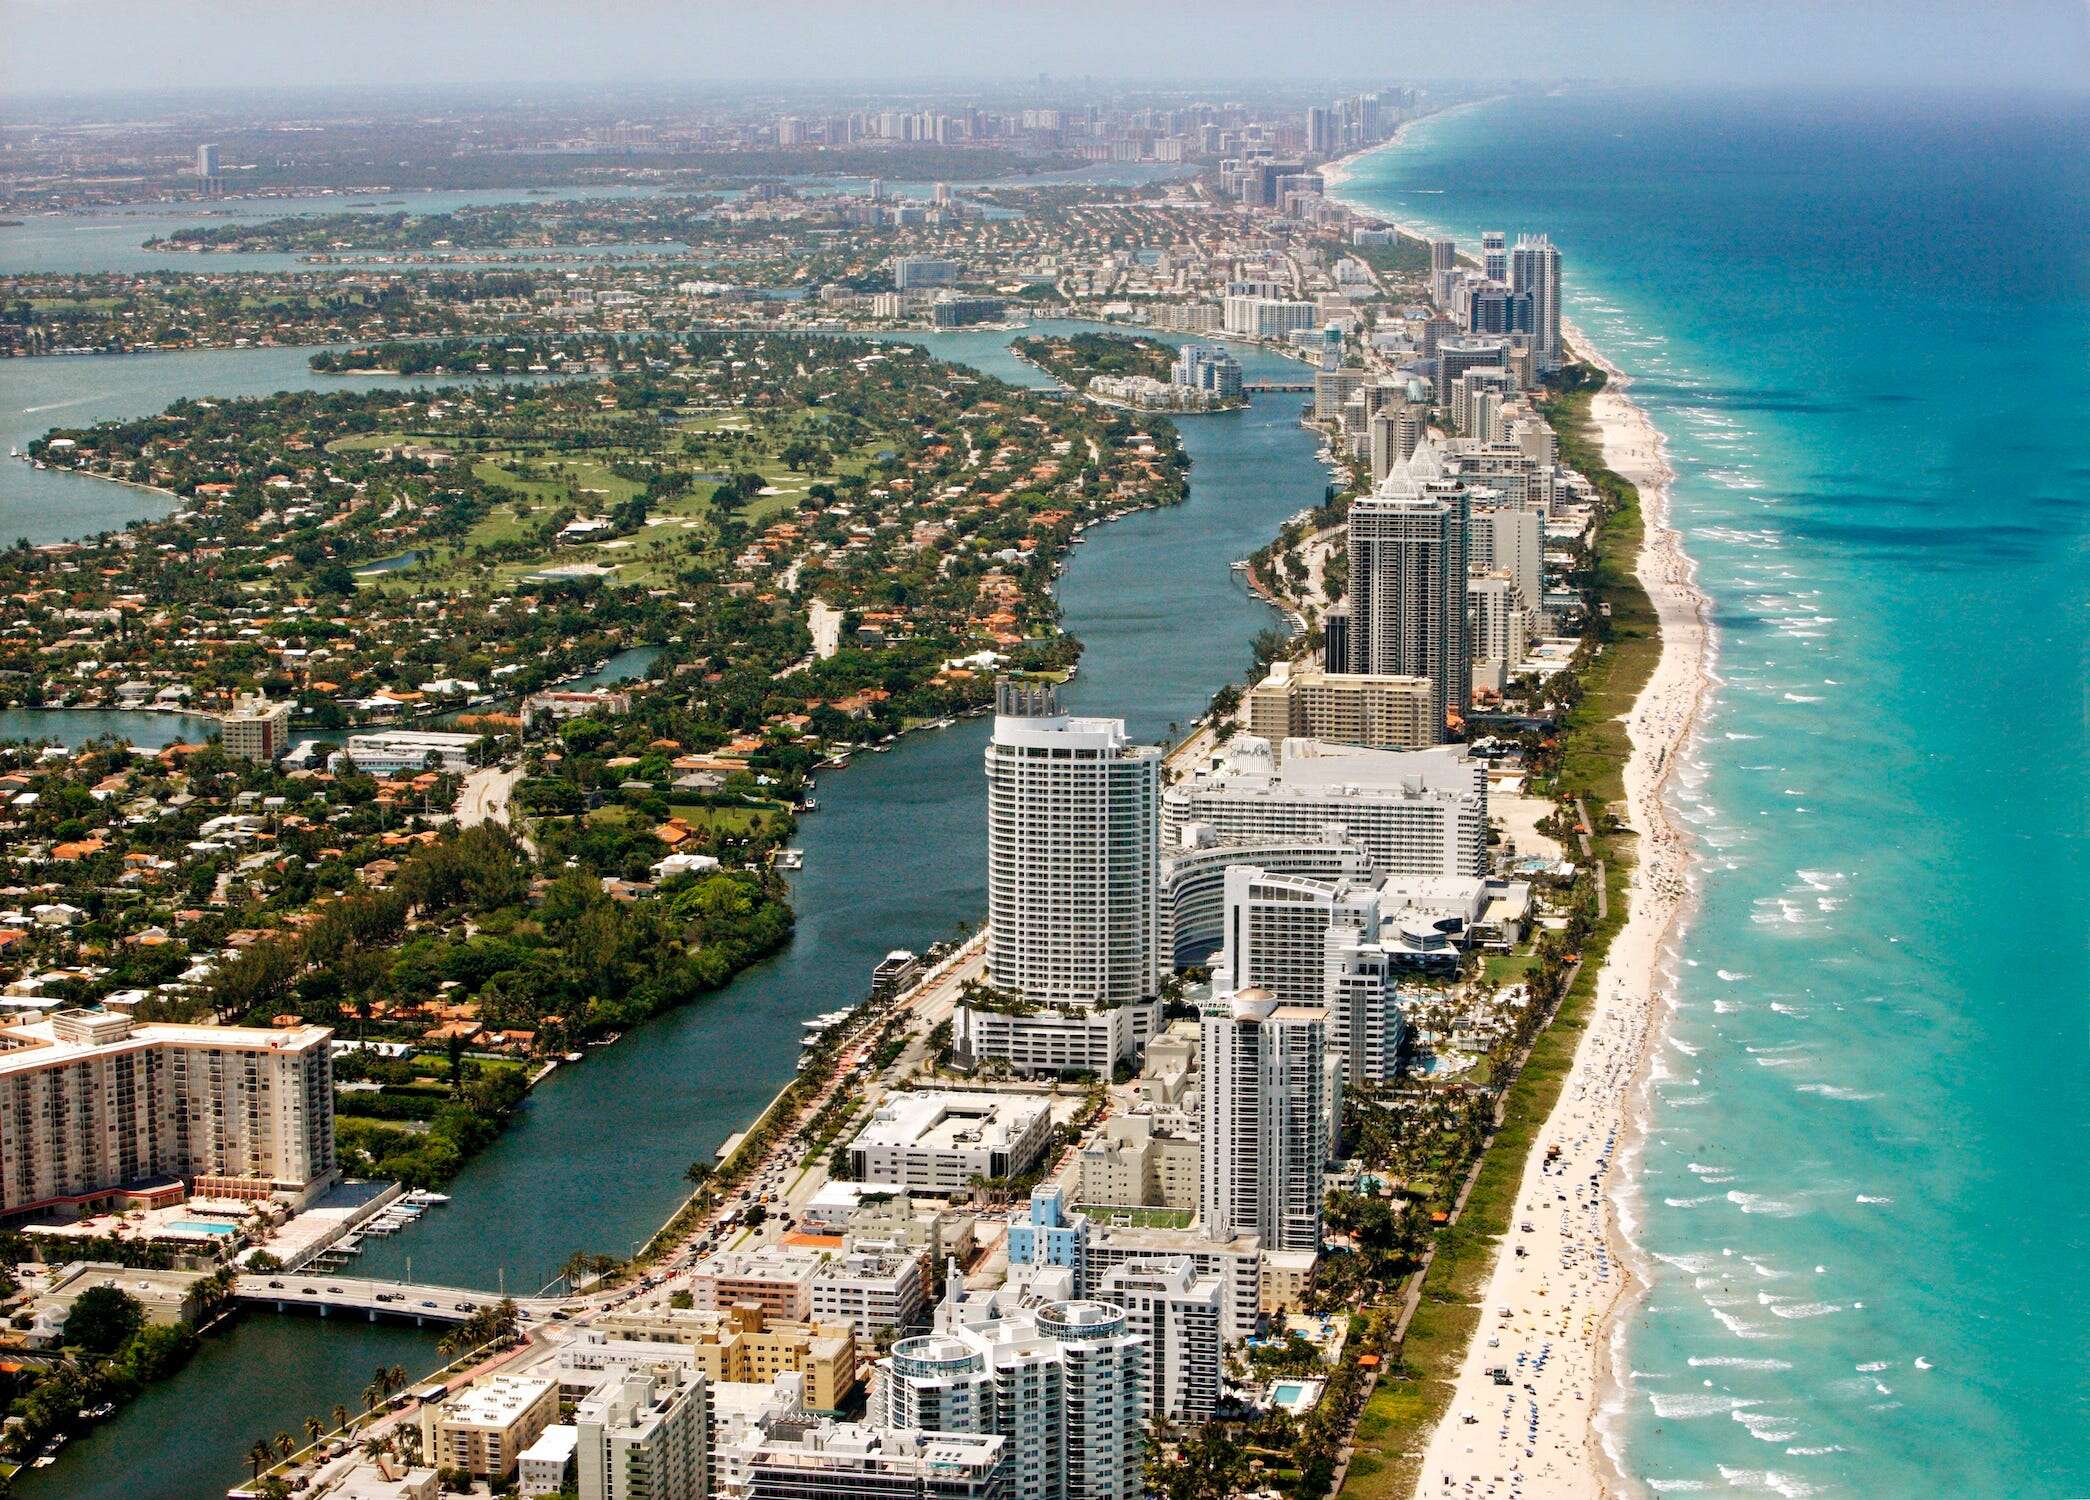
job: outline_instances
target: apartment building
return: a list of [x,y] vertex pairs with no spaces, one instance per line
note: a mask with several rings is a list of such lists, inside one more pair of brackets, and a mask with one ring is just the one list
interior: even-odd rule
[[709,1384],[701,1375],[689,1375],[672,1366],[653,1373],[635,1372],[613,1380],[576,1408],[573,1424],[577,1435],[574,1455],[579,1500],[706,1500],[711,1493]]
[[329,1029],[316,1026],[271,1029],[137,1023],[121,1013],[72,1009],[34,1023],[0,1029],[0,1214],[91,1208],[111,1200],[121,1188],[157,1178],[182,1177],[195,1192],[221,1197],[306,1199],[333,1181],[336,1167]]
[[454,1469],[494,1483],[506,1482],[517,1470],[520,1457],[558,1417],[560,1388],[555,1379],[496,1374],[458,1391],[442,1402],[422,1406],[419,1416],[423,1455],[439,1468]]
[[857,1346],[853,1327],[843,1322],[805,1322],[773,1317],[755,1305],[732,1306],[715,1311],[648,1304],[607,1311],[583,1335],[653,1347],[670,1346],[689,1355],[695,1369],[713,1384],[768,1384],[786,1373],[802,1377],[805,1407],[818,1413],[838,1410],[858,1383]]

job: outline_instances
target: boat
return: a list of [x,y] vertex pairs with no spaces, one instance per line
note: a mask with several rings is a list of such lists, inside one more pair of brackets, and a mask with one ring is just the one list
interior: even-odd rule
[[585,1052],[569,1052],[563,1055],[562,1061],[566,1063],[577,1063],[583,1061],[585,1057]]
[[801,807],[802,811],[810,813],[818,810],[819,805],[816,799],[808,797],[803,800]]
[[779,853],[776,862],[780,868],[788,870],[802,869],[804,865],[804,851],[797,848],[786,848]]

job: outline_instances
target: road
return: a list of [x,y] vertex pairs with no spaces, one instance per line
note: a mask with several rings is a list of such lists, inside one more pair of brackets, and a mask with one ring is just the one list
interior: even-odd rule
[[[513,765],[490,766],[470,772],[464,780],[454,812],[459,827],[466,828],[489,822],[511,827],[511,806],[514,789],[523,776],[523,766],[518,762]],[[518,841],[534,856],[537,851],[533,841],[516,828]]]

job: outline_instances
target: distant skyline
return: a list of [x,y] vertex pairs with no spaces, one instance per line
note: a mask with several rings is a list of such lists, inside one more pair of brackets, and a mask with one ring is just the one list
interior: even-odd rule
[[1592,79],[1639,83],[1974,87],[2083,91],[2090,76],[2090,9],[2080,0],[1997,0],[1984,4],[1704,0],[1592,0],[1571,4],[1336,1],[1298,10],[1226,0],[1175,9],[1091,0],[1054,4],[944,0],[709,4],[691,0],[410,0],[0,0],[0,91],[9,96],[177,88],[240,90],[304,86],[555,82],[740,83],[1034,80],[1042,71],[1067,80],[1266,80],[1279,85],[1326,77]]

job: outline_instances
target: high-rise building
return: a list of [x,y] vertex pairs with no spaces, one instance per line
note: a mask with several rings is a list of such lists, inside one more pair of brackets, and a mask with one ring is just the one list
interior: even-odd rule
[[948,285],[958,279],[961,268],[957,262],[944,258],[924,256],[895,256],[889,263],[895,289],[902,291]]
[[1224,331],[1235,336],[1268,340],[1286,340],[1293,331],[1312,328],[1319,316],[1315,303],[1275,297],[1228,295],[1223,303]]
[[1209,1419],[1217,1405],[1222,1381],[1226,1288],[1219,1275],[1200,1272],[1188,1258],[1132,1262],[1113,1268],[1100,1279],[1097,1295],[1125,1311],[1127,1329],[1144,1344],[1145,1366],[1143,1385],[1148,1416],[1178,1424],[1196,1424]]
[[124,1013],[77,1010],[0,1031],[0,1213],[92,1206],[126,1185],[157,1177],[183,1177],[197,1195],[251,1199],[282,1197],[302,1200],[332,1181],[336,1167],[329,1029],[315,1025],[276,1029],[135,1023]]
[[[1391,750],[1418,750],[1442,742],[1435,718],[1438,705],[1428,678],[1327,672],[1281,662],[1244,696],[1248,732],[1280,747],[1286,740],[1302,739]],[[1329,618],[1348,622],[1347,613]]]
[[1456,488],[1415,484],[1397,470],[1377,489],[1352,503],[1348,522],[1349,670],[1356,673],[1429,679],[1432,685],[1431,725],[1441,740],[1449,713],[1464,713],[1469,693],[1465,643],[1465,581],[1468,572],[1466,534],[1467,500]]
[[1330,113],[1325,107],[1311,106],[1306,110],[1306,131],[1309,154],[1317,156],[1333,155],[1336,148]]
[[1493,572],[1468,579],[1469,634],[1472,642],[1471,658],[1477,672],[1485,666],[1491,675],[1491,685],[1499,692],[1502,679],[1516,672],[1523,662],[1526,644],[1525,613],[1514,583],[1506,573]]
[[652,1372],[633,1372],[614,1379],[578,1405],[573,1419],[577,1434],[575,1456],[579,1500],[706,1500],[710,1493],[710,1384],[701,1376],[666,1363]]
[[1213,976],[1215,992],[1227,995],[1261,988],[1285,1006],[1316,1006],[1324,1001],[1324,942],[1337,894],[1335,885],[1306,877],[1272,872],[1245,863],[1228,869],[1225,880],[1225,921],[1223,945]]
[[1508,259],[1504,232],[1499,230],[1483,232],[1482,243],[1483,273],[1489,281],[1506,283],[1508,279]]
[[1075,718],[1061,712],[1052,688],[1007,682],[999,686],[994,732],[986,751],[989,833],[987,980],[993,986],[1044,1006],[1111,1007],[1148,1001],[1158,993],[1162,972],[1159,930],[1160,751],[1129,744],[1122,720]]
[[515,1473],[521,1456],[558,1417],[560,1389],[558,1380],[497,1373],[420,1408],[419,1423],[423,1453],[432,1465],[500,1483]]
[[1555,371],[1561,364],[1561,265],[1559,252],[1546,236],[1521,236],[1509,253],[1510,281],[1513,292],[1530,294],[1533,350],[1540,371]]
[[1526,610],[1536,609],[1544,599],[1543,577],[1544,515],[1532,507],[1505,507],[1476,512],[1472,517],[1474,544],[1469,562],[1474,571],[1499,570],[1509,575]]
[[219,145],[212,143],[206,143],[197,145],[196,151],[195,174],[198,178],[208,184],[218,179],[221,174]]
[[1324,1171],[1328,1155],[1330,1102],[1326,1047],[1327,1011],[1321,1006],[1284,1005],[1266,989],[1253,989],[1216,997],[1205,1007],[1201,1027],[1201,1118],[1204,1161],[1200,1216],[1205,1233],[1219,1237],[1254,1233],[1267,1250],[1319,1250]]
[[998,1435],[1007,1442],[1011,1500],[1132,1500],[1143,1492],[1146,1341],[1129,1331],[1125,1309],[1096,1301],[1066,1300],[1017,1309],[997,1295],[968,1305],[955,1272],[931,1334],[900,1341],[876,1369],[868,1418],[877,1427]]
[[1180,350],[1171,370],[1171,384],[1209,393],[1221,400],[1237,400],[1242,396],[1243,374],[1241,365],[1228,351],[1216,345],[1186,344]]
[[234,709],[220,717],[222,747],[227,754],[266,765],[279,759],[289,747],[289,728],[293,707],[290,702],[272,703],[263,698],[242,695],[236,702]]

